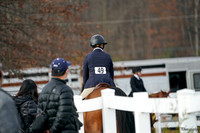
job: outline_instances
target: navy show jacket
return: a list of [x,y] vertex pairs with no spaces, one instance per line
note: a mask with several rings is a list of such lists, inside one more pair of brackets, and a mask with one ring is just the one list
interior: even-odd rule
[[98,48],[95,49],[85,57],[83,65],[83,80],[84,88],[88,88],[93,87],[100,83],[107,83],[112,86],[115,86],[113,79],[114,79],[114,74],[113,63],[111,58],[109,54],[105,53],[102,49]]

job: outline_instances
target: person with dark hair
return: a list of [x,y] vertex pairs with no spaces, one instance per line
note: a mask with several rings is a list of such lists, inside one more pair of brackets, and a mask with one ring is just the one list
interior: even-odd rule
[[[21,128],[19,122],[18,116],[17,114],[17,110],[14,102],[11,96],[7,92],[0,88],[0,133],[21,133],[20,128]],[[0,86],[1,88],[3,77],[2,66],[0,62]]]
[[21,117],[22,122],[24,126],[24,129],[22,130],[26,130],[28,128],[35,118],[37,113],[37,109],[38,95],[37,86],[34,81],[30,79],[25,79],[27,80],[24,80],[18,92],[14,98],[14,100],[16,104],[18,110]]
[[43,89],[39,96],[38,105],[38,111],[40,110],[44,110],[45,107],[48,118],[47,126],[46,130],[49,130],[50,133],[78,133],[79,130],[82,125],[82,124],[78,119],[78,115],[77,110],[75,106],[73,97],[74,95],[72,89],[67,85],[66,84],[66,79],[68,72],[68,67],[72,64],[62,58],[57,58],[51,63],[51,67],[52,77],[50,81],[48,83]]
[[90,53],[85,57],[83,65],[83,88],[87,88],[94,87],[98,84],[101,83],[107,83],[112,86],[115,87],[114,81],[114,74],[113,63],[111,58],[109,54],[105,53],[103,50],[105,46],[107,43],[104,39],[102,35],[97,34],[93,36],[92,36],[90,40],[90,45],[93,49],[93,52]]
[[137,67],[133,67],[132,71],[134,75],[132,76],[130,81],[131,89],[132,89],[129,95],[130,96],[132,97],[134,92],[146,92],[146,90],[144,86],[143,80],[141,78],[142,73],[141,75],[142,68],[138,66]]

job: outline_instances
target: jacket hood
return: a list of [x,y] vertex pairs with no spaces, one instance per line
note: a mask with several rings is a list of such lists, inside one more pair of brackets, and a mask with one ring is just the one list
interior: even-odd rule
[[17,106],[19,106],[23,104],[24,102],[32,100],[31,96],[16,96],[18,97],[14,97],[14,100]]

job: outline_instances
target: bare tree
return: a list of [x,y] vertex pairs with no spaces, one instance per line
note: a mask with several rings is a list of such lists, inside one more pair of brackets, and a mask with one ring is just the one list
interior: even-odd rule
[[77,25],[81,22],[80,14],[88,7],[83,2],[77,1],[53,0],[40,0],[34,1],[28,0],[8,0],[4,1],[0,1],[0,45],[1,49],[0,56],[0,62],[2,62],[5,70],[16,70],[29,67],[49,66],[50,61],[57,57],[62,57],[68,60],[73,60],[73,63],[80,63],[80,60],[83,60],[81,55],[82,55],[87,51],[85,50],[81,51],[80,49],[84,49],[85,40],[88,36],[86,27],[81,25]]
[[198,56],[199,56],[199,29],[198,31],[199,27],[199,24],[198,26],[199,22],[198,19],[199,15],[198,14],[199,4],[199,0],[195,0],[194,16],[194,24],[195,38],[195,47],[196,51],[195,49],[195,55]]

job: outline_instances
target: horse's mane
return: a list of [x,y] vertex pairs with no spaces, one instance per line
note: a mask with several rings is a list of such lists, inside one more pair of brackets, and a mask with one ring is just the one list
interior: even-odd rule
[[[134,133],[135,131],[135,125],[133,112],[125,111],[121,111],[117,110],[116,113],[117,117],[117,121],[119,129],[119,133]],[[115,95],[120,96],[128,96],[119,88],[115,87],[114,90],[115,88]]]

